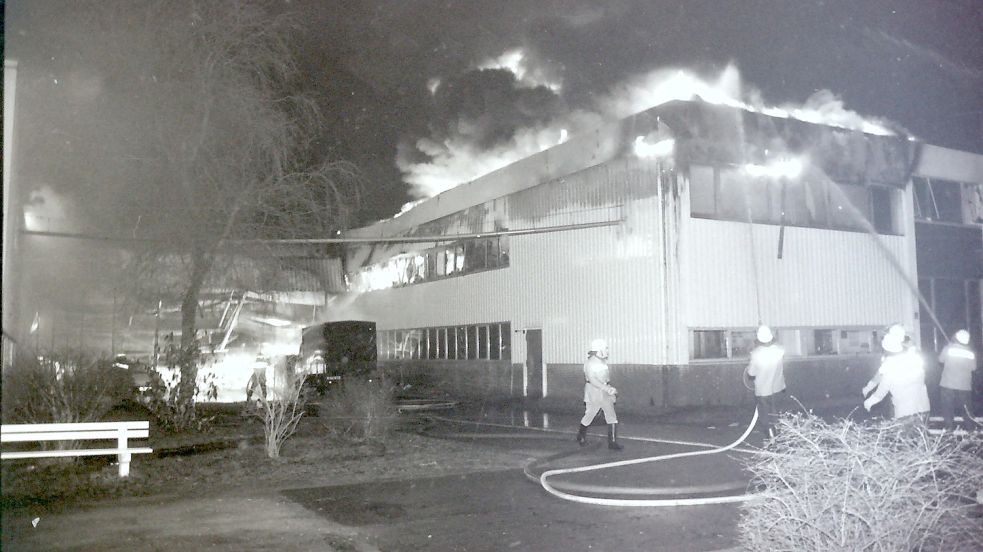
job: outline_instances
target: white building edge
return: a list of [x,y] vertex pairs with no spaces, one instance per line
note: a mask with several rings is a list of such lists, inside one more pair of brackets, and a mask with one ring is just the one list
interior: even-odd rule
[[[856,395],[879,356],[879,336],[889,324],[901,322],[919,343],[929,312],[919,302],[916,224],[937,224],[969,232],[971,245],[983,240],[983,156],[933,146],[896,136],[879,136],[703,103],[676,101],[620,120],[428,199],[398,217],[345,233],[347,238],[379,238],[381,242],[348,246],[344,267],[351,288],[342,317],[376,321],[381,364],[404,378],[423,378],[451,392],[488,396],[551,397],[577,405],[582,395],[582,364],[591,338],[607,338],[620,406],[638,408],[750,402],[740,378],[757,324],[773,326],[789,353],[786,371],[791,393],[804,400]],[[977,248],[960,275],[967,315],[941,324],[972,326],[975,343],[980,344],[980,285],[983,253]],[[938,223],[932,218],[953,219],[951,188],[958,190],[958,220]]]

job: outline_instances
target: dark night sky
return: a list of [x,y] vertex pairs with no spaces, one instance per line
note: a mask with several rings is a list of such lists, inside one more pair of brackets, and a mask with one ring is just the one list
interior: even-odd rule
[[[575,131],[652,106],[638,100],[640,90],[681,71],[711,83],[724,79],[744,101],[776,105],[823,105],[882,121],[937,145],[983,152],[983,2],[979,0],[747,0],[724,2],[717,0],[539,0],[535,1],[377,0],[316,1],[261,0],[279,10],[298,10],[306,31],[295,36],[298,55],[318,95],[327,123],[320,141],[330,157],[358,163],[370,182],[363,223],[394,215],[405,202],[477,176],[506,160],[530,153],[545,140],[556,140],[559,128]],[[71,133],[54,116],[70,113],[68,125],[96,121],[112,133],[112,123],[98,120],[89,107],[120,75],[99,74],[100,63],[82,58],[76,45],[59,35],[50,17],[72,24],[80,3],[66,0],[7,0],[4,26],[6,55],[18,60],[17,182],[26,195],[43,188],[35,207],[60,230],[77,231],[86,225],[72,216],[87,198],[80,190],[71,160]],[[34,278],[30,312],[65,297],[82,300],[83,281],[105,279],[104,270],[74,239],[33,250],[37,273],[59,276]],[[522,78],[491,63],[509,52],[522,52]],[[82,40],[101,40],[97,33]]]

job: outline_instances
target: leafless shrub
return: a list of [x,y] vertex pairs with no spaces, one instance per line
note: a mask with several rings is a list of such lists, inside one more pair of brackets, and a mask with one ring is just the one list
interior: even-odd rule
[[348,377],[339,388],[331,390],[322,401],[320,407],[320,417],[329,428],[348,438],[357,442],[371,441],[384,442],[395,428],[397,412],[394,403],[392,387],[386,382],[378,378],[367,380]]
[[796,414],[780,420],[780,432],[768,447],[769,454],[755,455],[746,462],[753,475],[752,487],[760,490],[760,499],[745,503],[740,524],[741,540],[746,550],[760,551],[839,550],[887,551],[910,550],[943,551],[983,550],[983,507],[977,501],[977,494],[983,486],[983,438],[975,436],[960,440],[949,436],[933,437],[923,430],[891,421],[865,425],[846,420],[830,424],[810,414]]
[[84,352],[73,350],[64,350],[37,355],[20,355],[8,369],[4,371],[2,389],[3,421],[7,423],[69,423],[98,421],[114,406],[131,396],[134,384],[125,370],[115,368],[110,358],[94,358]]
[[305,406],[301,393],[303,382],[303,377],[286,372],[287,376],[282,384],[273,386],[271,395],[276,395],[271,397],[266,397],[260,394],[258,410],[255,414],[263,421],[265,440],[265,450],[269,458],[279,458],[282,446],[287,439],[294,434],[300,421],[304,414]]

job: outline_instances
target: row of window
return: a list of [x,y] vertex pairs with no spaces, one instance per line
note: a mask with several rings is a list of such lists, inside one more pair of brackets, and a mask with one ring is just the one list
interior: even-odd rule
[[[881,329],[869,328],[859,329],[809,328],[807,329],[780,329],[774,330],[776,341],[784,347],[788,356],[836,355],[841,354],[859,354],[880,352],[880,338],[883,334]],[[714,359],[747,358],[755,345],[756,329],[700,329],[691,331],[690,349],[690,359]]]
[[899,216],[901,201],[901,192],[895,188],[834,183],[825,179],[805,176],[790,178],[756,177],[737,167],[712,167],[695,165],[690,168],[691,216],[747,222],[749,218],[755,223],[860,231],[865,229],[865,222],[870,223],[880,234],[901,234]]
[[361,269],[350,282],[350,287],[361,292],[402,286],[469,274],[486,270],[502,268],[509,266],[509,247],[508,236],[491,236],[493,237],[469,239],[425,250],[413,255],[403,255]]
[[962,224],[983,223],[983,184],[973,184],[963,183],[942,179],[931,179],[915,176],[912,180],[914,192],[914,204],[915,216],[917,220],[948,222]]
[[385,330],[378,332],[378,358],[382,360],[409,359],[484,360],[511,360],[511,330],[510,323],[497,323],[409,329]]

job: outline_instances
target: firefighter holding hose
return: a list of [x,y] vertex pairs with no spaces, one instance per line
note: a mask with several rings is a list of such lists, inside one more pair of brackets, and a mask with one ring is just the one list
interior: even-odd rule
[[925,364],[923,358],[915,348],[906,349],[904,335],[899,331],[889,331],[882,340],[881,345],[885,353],[877,374],[863,389],[865,394],[873,388],[873,393],[862,403],[867,411],[890,394],[894,410],[893,417],[911,426],[924,426],[930,406],[925,379]]
[[759,411],[760,418],[763,422],[767,430],[768,436],[773,438],[776,434],[775,424],[780,413],[779,394],[785,391],[786,387],[783,366],[785,351],[781,345],[774,342],[774,333],[768,326],[762,325],[757,329],[756,338],[758,345],[751,351],[749,363],[745,369],[746,375],[753,379],[755,396]]

